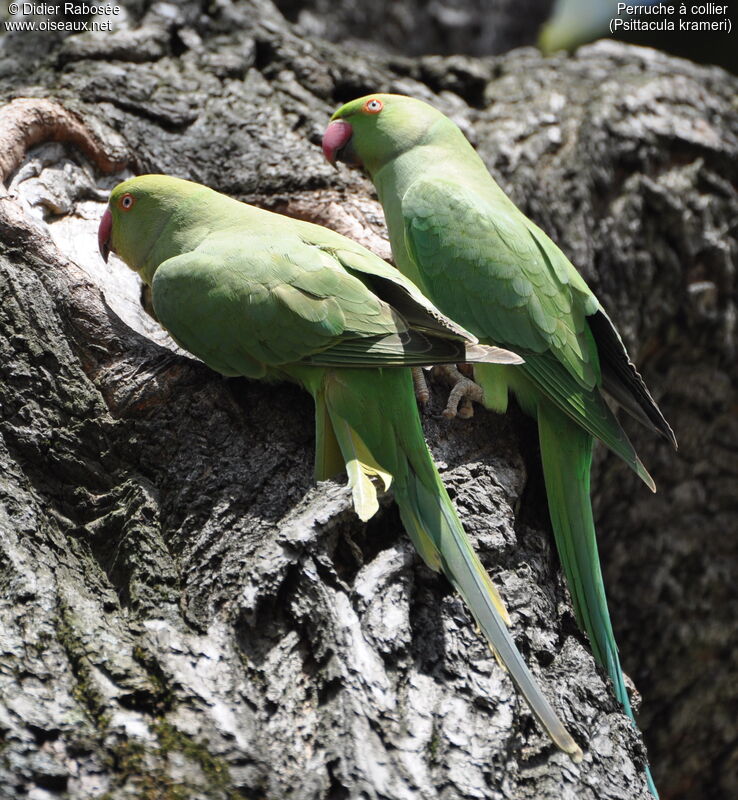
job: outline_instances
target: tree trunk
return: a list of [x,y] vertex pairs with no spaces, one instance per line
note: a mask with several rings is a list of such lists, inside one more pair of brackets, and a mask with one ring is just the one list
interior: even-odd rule
[[108,188],[131,173],[163,172],[194,179],[244,200],[329,224],[387,254],[381,212],[366,179],[324,163],[318,140],[336,105],[373,89],[400,91],[430,100],[458,120],[512,198],[561,244],[609,310],[680,441],[679,455],[635,425],[628,428],[660,491],[652,497],[613,456],[600,452],[592,484],[612,611],[623,663],[645,698],[641,718],[657,783],[667,798],[737,795],[736,537],[735,288],[738,151],[734,77],[645,50],[605,42],[549,60],[528,49],[488,59],[363,55],[299,35],[266,0],[240,3],[154,5],[140,21],[132,11],[113,35],[46,38],[20,33],[6,42],[8,59],[24,53],[24,67],[12,71],[0,60],[0,171],[8,188],[0,197],[0,658],[3,798],[321,798],[646,798],[643,741],[619,709],[574,620],[550,533],[533,423],[515,409],[502,418],[478,409],[472,421],[442,420],[443,389],[434,387],[424,431],[462,519],[507,602],[519,648],[586,754],[581,766],[555,751],[477,633],[460,599],[414,553],[389,496],[368,525],[357,521],[344,482],[312,483],[313,421],[310,399],[297,388],[223,379],[177,349],[142,310],[137,279],[117,260],[105,267],[96,252],[95,232]]
[[296,23],[299,31],[309,35],[317,35],[334,42],[348,42],[351,46],[366,49],[367,43],[405,55],[438,54],[464,54],[480,56],[498,54],[516,47],[535,44],[541,27],[550,16],[555,5],[554,0],[401,0],[374,0],[370,3],[353,0],[275,0],[275,4],[289,20]]

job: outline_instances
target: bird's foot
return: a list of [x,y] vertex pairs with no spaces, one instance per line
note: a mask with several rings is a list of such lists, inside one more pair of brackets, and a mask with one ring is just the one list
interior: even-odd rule
[[412,367],[411,370],[415,394],[417,402],[422,406],[424,406],[429,402],[430,394],[422,367]]
[[450,419],[457,416],[463,419],[467,419],[473,417],[473,402],[481,402],[483,398],[483,389],[469,377],[465,376],[461,371],[470,372],[466,364],[459,367],[453,365],[438,365],[433,368],[433,377],[439,377],[452,387],[447,403],[442,415]]

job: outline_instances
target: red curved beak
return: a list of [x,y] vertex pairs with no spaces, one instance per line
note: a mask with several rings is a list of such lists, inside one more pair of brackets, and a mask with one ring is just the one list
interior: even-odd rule
[[98,231],[98,240],[99,250],[105,262],[108,261],[110,250],[110,238],[112,230],[112,215],[109,207],[104,213],[101,219]]
[[353,133],[351,124],[343,120],[335,120],[329,124],[324,134],[322,141],[322,147],[326,160],[334,166],[342,151],[351,140]]

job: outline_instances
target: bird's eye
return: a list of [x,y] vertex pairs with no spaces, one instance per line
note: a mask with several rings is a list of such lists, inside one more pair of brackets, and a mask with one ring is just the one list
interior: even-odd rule
[[121,197],[119,201],[119,205],[122,210],[130,210],[134,204],[135,199],[130,193],[126,193]]
[[383,104],[380,100],[376,98],[372,98],[366,102],[364,106],[364,110],[369,113],[375,114],[380,112],[383,108]]

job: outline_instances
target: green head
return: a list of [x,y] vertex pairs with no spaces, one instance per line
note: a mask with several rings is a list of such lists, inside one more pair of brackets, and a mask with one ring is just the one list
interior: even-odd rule
[[127,180],[116,186],[111,193],[108,206],[101,220],[98,232],[98,241],[101,254],[106,262],[111,249],[132,269],[143,273],[144,280],[150,277],[158,263],[151,264],[154,249],[161,251],[162,240],[172,248],[176,247],[177,232],[191,226],[194,220],[202,218],[202,208],[207,205],[212,190],[191,182],[163,175],[144,175]]
[[362,165],[372,174],[391,160],[417,145],[428,143],[448,126],[455,127],[441,112],[424,102],[407,96],[390,94],[372,94],[349,102],[335,112],[323,138],[323,151],[328,161],[333,164],[339,159],[353,165]]

